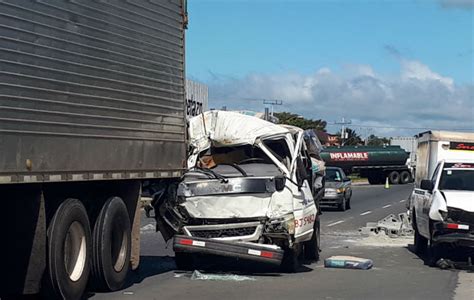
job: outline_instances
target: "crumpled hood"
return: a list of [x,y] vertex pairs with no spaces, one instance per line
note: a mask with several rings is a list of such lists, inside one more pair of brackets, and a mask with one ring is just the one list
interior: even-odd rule
[[466,211],[473,212],[474,212],[474,192],[470,191],[459,191],[445,190],[441,192],[444,194],[447,204],[448,207],[452,207],[461,209]]
[[293,211],[292,194],[286,188],[281,192],[275,192],[272,194],[263,193],[257,194],[241,194],[221,195],[199,196],[187,198],[185,202],[181,204],[193,218],[225,219],[238,218],[243,218],[278,217]]

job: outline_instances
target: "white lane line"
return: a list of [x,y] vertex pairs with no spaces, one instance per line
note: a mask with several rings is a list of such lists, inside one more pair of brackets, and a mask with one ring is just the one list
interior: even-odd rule
[[402,203],[406,201],[407,200],[401,200],[398,202]]
[[331,227],[342,223],[345,221],[342,220],[340,221],[338,221],[327,225],[327,227]]
[[364,216],[365,215],[370,214],[373,212],[371,211],[368,211],[361,213],[360,216]]
[[382,207],[383,208],[387,208],[392,206],[393,205],[389,204]]

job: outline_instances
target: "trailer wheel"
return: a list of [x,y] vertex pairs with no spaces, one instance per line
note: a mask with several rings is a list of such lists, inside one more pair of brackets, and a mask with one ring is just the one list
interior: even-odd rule
[[391,184],[398,184],[400,181],[400,173],[397,171],[392,171],[389,175],[389,180]]
[[75,199],[67,199],[58,207],[48,227],[47,240],[48,249],[47,266],[42,293],[49,299],[80,299],[84,292],[89,277],[91,248],[91,234],[88,216],[85,208],[79,200]]
[[313,234],[311,240],[308,241],[304,243],[304,255],[305,259],[311,260],[318,261],[320,256],[320,222],[318,217],[318,220],[315,222]]
[[402,184],[406,184],[410,182],[411,182],[412,179],[411,176],[410,172],[405,170],[400,173],[400,183]]
[[108,199],[102,208],[96,221],[93,232],[93,249],[92,268],[93,284],[96,289],[103,291],[112,291],[120,289],[123,285],[126,279],[130,266],[131,244],[131,226],[128,211],[122,199],[118,197],[113,197]]

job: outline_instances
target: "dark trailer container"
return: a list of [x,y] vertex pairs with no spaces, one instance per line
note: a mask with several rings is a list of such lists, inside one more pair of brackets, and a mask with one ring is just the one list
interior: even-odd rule
[[370,184],[375,184],[384,183],[387,177],[391,183],[396,184],[400,183],[404,184],[413,180],[412,171],[406,163],[410,154],[398,146],[384,146],[380,147],[370,146],[345,146],[341,147],[329,147],[324,149],[321,153],[321,158],[325,161],[327,166],[341,167],[347,173],[357,172],[363,177],[367,177]]
[[116,290],[123,284],[130,266],[136,269],[139,257],[139,200],[143,180],[165,180],[180,177],[184,166],[186,146],[184,104],[184,32],[187,21],[185,0],[102,0],[52,1],[0,0],[0,195],[2,258],[0,295],[37,293],[42,285],[48,292],[48,297],[75,299],[81,296],[88,282],[97,290]]

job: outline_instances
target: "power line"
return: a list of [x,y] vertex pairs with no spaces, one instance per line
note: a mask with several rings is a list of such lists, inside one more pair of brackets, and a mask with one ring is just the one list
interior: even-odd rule
[[[473,128],[467,129],[466,128],[462,129],[458,128],[459,129],[445,128],[441,128],[421,127],[413,127],[393,126],[387,126],[369,125],[351,124],[353,128],[354,127],[373,128],[385,128],[402,129],[421,130],[436,130],[440,131],[444,130],[453,131],[465,131],[469,132],[470,131],[474,131],[474,129]],[[333,123],[336,124],[340,124],[338,123]]]

